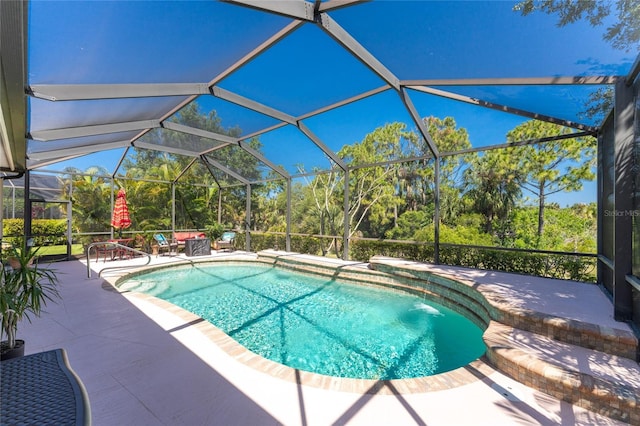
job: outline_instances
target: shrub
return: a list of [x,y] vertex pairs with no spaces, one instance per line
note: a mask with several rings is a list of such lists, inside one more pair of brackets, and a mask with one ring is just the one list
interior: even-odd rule
[[[61,245],[66,243],[67,223],[65,219],[36,219],[32,221],[32,233],[34,236],[34,243],[36,246],[49,245]],[[24,232],[24,223],[23,219],[5,219],[3,222],[3,234],[6,239],[5,241],[12,244],[16,244],[23,238]]]
[[[509,251],[478,247],[447,245],[440,246],[439,259],[441,264],[469,267],[479,269],[493,270],[537,276],[588,282],[596,282],[596,258],[592,257],[550,253],[533,253],[522,251]],[[424,262],[434,262],[434,247],[433,243],[393,242],[382,240],[361,240],[353,239],[350,244],[350,259],[367,263],[375,255],[386,256]],[[323,241],[319,237],[291,236],[291,251],[308,254],[320,255]],[[285,249],[285,239],[284,235],[264,234],[252,235],[252,250],[257,251],[276,247]]]
[[[440,246],[439,259],[441,264],[469,267],[478,269],[495,270],[514,273],[587,282],[596,282],[596,259],[592,257],[550,253],[530,253],[522,251],[517,252],[485,248],[458,246]],[[350,251],[352,259],[365,262],[375,255],[387,256],[425,262],[434,262],[434,246],[428,245],[380,241],[355,241],[351,242]]]

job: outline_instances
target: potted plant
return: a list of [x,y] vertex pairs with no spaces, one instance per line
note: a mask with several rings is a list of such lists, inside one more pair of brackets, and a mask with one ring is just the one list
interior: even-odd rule
[[211,244],[211,247],[214,248],[214,245],[217,240],[221,237],[224,232],[224,227],[222,224],[218,223],[214,223],[206,227],[205,232],[205,233],[210,240]]
[[135,246],[146,253],[151,253],[153,248],[154,242],[153,233],[148,233],[143,233],[135,235]]
[[[40,266],[35,260],[38,250],[27,246],[19,249],[14,247],[10,248],[8,256],[17,260],[15,267],[0,261],[0,312],[1,318],[0,341],[0,359],[7,359],[16,357],[24,354],[24,341],[16,339],[17,327],[22,318],[31,321],[30,315],[39,316],[46,303],[60,297],[57,288],[58,279],[54,270]],[[6,333],[6,341],[2,339]]]

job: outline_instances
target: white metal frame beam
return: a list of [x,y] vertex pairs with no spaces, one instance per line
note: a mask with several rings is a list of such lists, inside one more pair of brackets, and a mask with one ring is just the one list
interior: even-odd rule
[[303,25],[304,21],[293,21],[285,26],[251,51],[230,66],[209,82],[209,86],[213,86],[222,80],[228,77],[266,51]]
[[221,171],[231,176],[244,184],[249,185],[251,182],[245,178],[222,164],[216,160],[211,158],[205,155],[201,157],[204,162],[210,165],[215,167]]
[[46,160],[32,160],[28,159],[27,164],[29,170],[34,170],[64,161],[70,160],[82,156],[80,155],[70,155],[66,156],[63,156]]
[[4,154],[0,160],[0,170],[13,171],[23,171],[27,168],[25,155],[27,149],[25,136],[26,130],[26,98],[24,92],[26,77],[26,72],[28,17],[28,3],[24,1],[0,1],[0,151]]
[[405,88],[403,88],[399,93],[402,101],[417,127],[428,146],[435,158],[439,157],[439,151],[435,142],[432,138],[427,129],[425,125],[415,107],[410,97]]
[[96,144],[88,145],[76,146],[68,148],[59,149],[35,152],[29,153],[28,156],[29,160],[37,161],[70,156],[80,156],[102,151],[120,148],[124,148],[130,145],[129,139],[124,141],[120,141]]
[[209,94],[209,85],[206,83],[163,83],[161,84],[47,84],[32,85],[27,89],[27,93],[34,97],[51,101],[87,100],[104,99],[181,96],[196,96],[204,94]]
[[[188,165],[182,170],[178,174],[172,181],[172,185],[176,186],[175,185],[178,181],[193,165],[196,161],[201,160],[201,156],[196,157],[192,158]],[[214,179],[215,181],[215,177],[214,175],[210,173]]]
[[221,143],[225,145],[232,144],[237,144],[238,139],[230,136],[214,132],[204,130],[196,128],[173,122],[166,121],[161,124],[161,127],[170,130],[202,137],[204,138],[213,140]]
[[314,21],[314,17],[315,7],[314,3],[301,0],[290,0],[286,1],[278,0],[223,0],[226,2],[240,5],[276,14],[294,19],[312,22]]
[[352,97],[318,109],[302,115],[297,117],[296,116],[296,121],[303,120],[338,108],[381,93],[390,89],[387,85],[374,89],[368,91]]
[[[282,112],[258,103],[206,82],[198,83],[164,83],[142,84],[38,84],[29,86],[26,91],[31,97],[52,101],[85,100],[180,96],[195,96],[211,94],[215,96],[293,124],[295,118]],[[522,86],[539,85],[543,86],[562,85],[614,85],[622,76],[567,76],[562,77],[502,78],[398,80],[398,86],[392,86],[397,89],[401,86],[411,87],[416,86]]]
[[141,141],[137,141],[132,144],[136,148],[141,148],[158,151],[158,150],[188,157],[197,157],[199,154],[199,152],[191,151],[182,149],[177,147],[173,147],[165,145],[160,145]]
[[580,123],[573,122],[542,114],[528,111],[475,98],[429,87],[419,86],[408,86],[408,88],[418,91],[475,105],[533,119],[552,123],[581,130],[596,132],[597,128]]
[[29,134],[29,138],[34,140],[45,141],[61,139],[68,139],[80,137],[123,132],[137,130],[145,130],[160,127],[160,120],[141,120],[143,121],[126,122],[87,126],[35,131]]
[[306,125],[301,122],[298,122],[297,126],[302,133],[304,134],[330,158],[336,164],[343,170],[347,169],[346,163],[332,150],[325,145]]
[[216,86],[211,88],[211,94],[216,97],[244,107],[263,114],[272,117],[290,124],[295,124],[296,121],[294,117],[285,113],[260,103]]
[[354,5],[367,2],[370,0],[329,0],[321,3],[318,8],[318,12],[327,12]]
[[510,86],[514,85],[518,86],[535,85],[597,85],[614,84],[621,78],[617,76],[561,76],[557,77],[535,77],[513,78],[488,78],[466,79],[437,79],[403,80],[399,83],[404,86]]
[[[370,90],[361,94],[352,97],[318,109],[294,118],[294,125],[301,121],[323,113],[358,101],[365,98],[381,93],[390,89],[387,85],[374,89]],[[240,140],[247,140],[278,129],[290,124],[286,121],[284,121],[279,123],[243,136]]]
[[[212,94],[217,97],[277,119],[289,124],[296,124],[299,120],[316,115],[376,94],[389,89],[384,86],[325,107],[298,117],[294,117],[272,108],[218,87],[210,87],[205,83],[187,84],[133,85],[45,85],[31,86],[38,91],[31,94],[42,99],[55,100],[68,100],[110,98],[181,95],[192,94]],[[609,84],[618,80],[618,77],[560,77],[554,78],[479,79],[449,80],[408,80],[400,83],[403,90],[405,83],[423,83],[431,85],[494,85],[498,86],[502,85],[581,84]],[[434,88],[411,84],[406,87],[414,90],[510,113],[588,131],[594,131],[594,127],[557,118],[473,98]],[[173,123],[165,122],[162,126],[173,130]],[[34,132],[36,137],[50,137]],[[266,129],[256,133],[257,135],[273,129]],[[412,116],[411,107],[404,103]],[[400,96],[404,101],[406,94]]]
[[288,177],[288,174],[281,168],[277,166],[258,152],[253,149],[245,143],[241,143],[239,139],[230,136],[195,128],[177,123],[169,122],[162,123],[162,127],[167,129],[198,136],[219,142],[221,144],[201,152],[197,155],[201,156],[213,151],[220,149],[228,145],[237,145],[255,158],[262,162],[279,174],[284,177]]
[[319,19],[319,24],[324,31],[329,35],[338,43],[388,84],[397,91],[401,90],[399,79],[376,58],[334,20],[330,16],[325,13],[321,13]]
[[[356,102],[359,100],[381,93],[391,89],[386,85],[380,87],[321,108],[294,118],[294,124],[326,155],[336,162],[343,170],[346,166],[329,148],[302,123],[302,120],[306,119],[343,106]],[[284,121],[267,128],[256,131],[239,139],[241,142],[283,127],[290,123]],[[301,129],[300,125],[304,126]],[[336,161],[336,158],[341,161]]]
[[281,167],[272,162],[262,155],[262,154],[255,150],[243,141],[239,141],[238,144],[241,148],[247,152],[255,158],[262,162],[272,169],[273,171],[277,173],[284,178],[290,178],[289,173]]

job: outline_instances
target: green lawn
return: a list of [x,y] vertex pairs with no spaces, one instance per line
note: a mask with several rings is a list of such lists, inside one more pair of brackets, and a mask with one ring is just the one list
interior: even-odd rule
[[[57,255],[66,254],[67,249],[65,245],[58,245],[54,246],[41,246],[39,249],[38,255],[42,256],[53,255]],[[73,244],[71,252],[72,255],[82,255],[84,252],[82,244]]]

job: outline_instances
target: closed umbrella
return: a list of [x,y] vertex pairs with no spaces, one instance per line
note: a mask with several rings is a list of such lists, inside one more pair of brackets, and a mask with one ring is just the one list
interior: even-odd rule
[[111,226],[119,229],[119,237],[122,238],[122,229],[127,228],[131,225],[131,221],[126,199],[126,193],[124,188],[120,188],[117,194],[112,215]]

